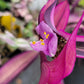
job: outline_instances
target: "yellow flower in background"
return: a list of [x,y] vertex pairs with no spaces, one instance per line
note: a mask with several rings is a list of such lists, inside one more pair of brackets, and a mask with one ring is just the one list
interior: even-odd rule
[[16,20],[14,16],[13,18],[11,14],[10,14],[8,15],[5,16],[5,15],[1,17],[1,25],[5,27],[5,28],[11,32],[13,27],[13,22],[14,24]]
[[0,25],[4,27],[4,28],[10,32],[11,32],[17,37],[22,37],[22,33],[21,28],[19,25],[15,24],[16,20],[17,19],[10,14],[5,14],[7,15],[2,15],[0,18]]
[[15,23],[16,22],[16,18],[14,17],[12,17],[12,22]]

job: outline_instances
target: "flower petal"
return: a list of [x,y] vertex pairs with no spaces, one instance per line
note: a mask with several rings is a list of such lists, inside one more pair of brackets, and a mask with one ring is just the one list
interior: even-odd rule
[[31,47],[35,50],[38,51],[42,51],[47,55],[49,55],[47,49],[47,43],[45,41],[43,46],[42,44],[41,46],[41,41],[38,41],[34,44],[31,43]]
[[49,50],[49,53],[51,57],[55,56],[57,49],[58,39],[56,35],[54,33],[50,41],[49,42],[48,46]]
[[45,31],[46,33],[47,34],[53,34],[53,32],[51,28],[45,23],[43,21],[36,27],[36,31],[43,39],[47,39],[46,38],[44,34]]
[[15,77],[26,67],[37,57],[38,52],[33,51],[29,51],[24,53],[23,53],[16,56],[9,61],[2,67],[0,69],[0,84],[7,84]]

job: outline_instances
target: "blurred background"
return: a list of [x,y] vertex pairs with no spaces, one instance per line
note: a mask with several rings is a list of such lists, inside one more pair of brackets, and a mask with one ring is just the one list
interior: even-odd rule
[[[37,41],[39,39],[34,29],[38,24],[38,19],[39,13],[42,7],[46,4],[47,0],[0,0],[0,67],[1,67],[9,60],[16,55],[20,53],[31,49],[30,45],[28,44],[32,41]],[[27,68],[16,77],[10,84],[38,84],[38,83],[40,76],[40,57],[38,56],[36,60]],[[70,33],[72,32],[75,26],[80,18],[81,15],[84,9],[84,0],[68,0],[68,1],[70,5],[70,15],[69,20],[66,31]],[[84,79],[83,81],[84,76],[83,72],[84,70],[84,66],[83,68],[84,63],[82,59],[77,59],[76,65],[74,70],[72,74],[68,77],[65,80],[65,84],[84,84]],[[80,35],[84,35],[84,21],[83,21],[80,27],[78,34]],[[78,81],[80,82],[77,82]]]

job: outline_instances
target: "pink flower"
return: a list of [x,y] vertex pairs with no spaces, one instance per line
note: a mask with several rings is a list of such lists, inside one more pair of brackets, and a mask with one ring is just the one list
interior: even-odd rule
[[37,41],[36,43],[31,43],[31,47],[35,50],[38,51],[42,51],[47,55],[51,56],[51,57],[55,56],[57,48],[57,40],[58,40],[56,35],[48,25],[43,22],[41,22],[36,28],[37,33],[43,38],[39,40],[41,41]]

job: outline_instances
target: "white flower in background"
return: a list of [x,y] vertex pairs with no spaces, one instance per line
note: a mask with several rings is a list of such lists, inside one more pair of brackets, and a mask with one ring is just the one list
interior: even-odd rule
[[31,50],[32,48],[30,46],[29,42],[27,40],[20,38],[16,39],[15,38],[15,43],[18,47],[19,48],[22,50]]
[[19,48],[21,50],[31,50],[33,48],[31,48],[29,43],[28,40],[26,40],[22,38],[17,38],[13,36],[10,32],[6,31],[4,32],[6,33],[0,33],[0,40],[6,43],[12,47],[17,48]]
[[33,1],[29,4],[29,8],[31,11],[40,10],[43,6],[45,3],[46,5],[47,0],[32,0]]
[[6,33],[0,33],[0,40],[1,40],[6,43],[10,45],[11,46],[15,46],[14,40],[15,38],[10,32],[6,31],[4,32]]

